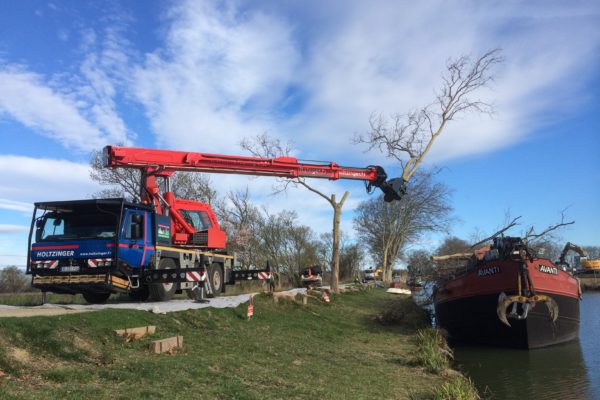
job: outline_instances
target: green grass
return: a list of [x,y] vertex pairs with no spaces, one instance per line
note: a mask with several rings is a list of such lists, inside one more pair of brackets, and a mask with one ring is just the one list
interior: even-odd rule
[[444,374],[449,368],[452,355],[441,332],[437,329],[431,328],[427,328],[418,331],[416,335],[419,350],[418,359],[419,363],[425,367],[429,372],[437,374]]
[[472,381],[469,379],[462,376],[458,376],[441,385],[435,392],[434,400],[479,400],[481,399]]
[[[333,296],[330,304],[313,301],[304,306],[288,301],[273,302],[268,296],[256,297],[254,317],[247,321],[245,304],[234,309],[202,309],[158,315],[147,312],[130,310],[110,310],[54,317],[0,318],[0,390],[2,398],[35,399],[39,398],[86,399],[178,398],[183,399],[381,399],[433,398],[436,391],[448,378],[428,371],[418,363],[419,347],[414,335],[421,323],[407,317],[392,325],[382,325],[377,317],[389,305],[390,295],[379,289]],[[184,348],[172,354],[156,355],[147,350],[150,341],[183,334]],[[113,329],[156,324],[158,334],[128,343],[115,335]]]
[[[21,306],[34,306],[41,305],[42,294],[38,290],[38,292],[25,293],[3,294],[0,295],[0,304],[4,305]],[[46,298],[46,303],[61,304],[88,304],[81,295],[47,293]]]

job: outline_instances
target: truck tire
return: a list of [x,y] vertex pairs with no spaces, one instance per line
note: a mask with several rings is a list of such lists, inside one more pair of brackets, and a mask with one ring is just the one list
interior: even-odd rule
[[105,303],[108,298],[109,298],[111,293],[109,292],[84,292],[82,294],[84,298],[88,303],[93,304],[100,304]]
[[[150,298],[155,301],[167,301],[172,299],[177,289],[177,283],[152,283],[148,285]],[[159,269],[175,269],[177,266],[175,260],[170,258],[164,258],[160,260]]]
[[218,297],[222,293],[224,284],[224,277],[223,268],[221,264],[217,263],[213,263],[209,268],[208,273],[208,281],[211,286],[212,293],[206,296],[210,298]]

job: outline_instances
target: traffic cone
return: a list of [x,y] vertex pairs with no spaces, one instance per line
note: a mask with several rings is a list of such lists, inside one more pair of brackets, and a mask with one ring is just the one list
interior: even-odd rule
[[250,319],[253,315],[254,308],[253,305],[253,296],[250,296],[249,299],[247,309],[247,318]]

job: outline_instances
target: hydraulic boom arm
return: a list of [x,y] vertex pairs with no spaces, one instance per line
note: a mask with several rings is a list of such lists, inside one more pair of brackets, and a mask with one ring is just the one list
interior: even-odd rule
[[400,178],[387,180],[387,175],[382,167],[376,166],[370,166],[365,168],[343,167],[334,162],[328,163],[312,163],[300,162],[295,158],[291,157],[263,158],[240,156],[232,156],[213,154],[177,151],[111,146],[106,146],[104,150],[104,162],[106,167],[119,167],[140,169],[147,175],[162,176],[167,177],[176,171],[187,171],[215,173],[241,174],[259,176],[272,176],[292,179],[303,177],[318,178],[334,180],[341,179],[349,179],[366,181],[368,192],[374,187],[378,187],[383,191],[385,202],[400,200],[405,192],[405,182]]

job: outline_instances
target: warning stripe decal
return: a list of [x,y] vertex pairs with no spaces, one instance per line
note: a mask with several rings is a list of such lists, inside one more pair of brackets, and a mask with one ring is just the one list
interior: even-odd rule
[[258,274],[258,278],[261,279],[271,279],[271,273],[269,272],[259,272]]
[[186,272],[186,280],[192,282],[201,282],[206,280],[206,274],[201,274],[200,272],[192,271],[190,272]]

